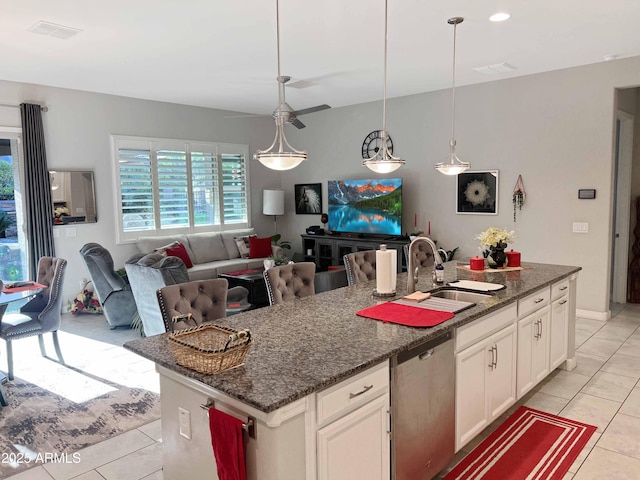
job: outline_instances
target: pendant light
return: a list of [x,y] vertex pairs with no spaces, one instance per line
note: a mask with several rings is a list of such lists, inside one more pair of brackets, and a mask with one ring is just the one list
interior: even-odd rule
[[405,160],[399,157],[395,157],[389,152],[387,143],[386,118],[386,91],[387,69],[387,0],[385,1],[384,45],[384,75],[383,98],[383,126],[380,135],[382,146],[373,157],[362,160],[362,165],[377,173],[389,173],[394,171],[405,164]]
[[450,143],[449,141],[450,150],[448,159],[450,163],[441,162],[435,165],[435,169],[446,175],[456,175],[465,171],[470,168],[470,164],[466,162],[462,162],[457,156],[455,150],[456,146],[455,133],[455,75],[456,53],[456,33],[457,25],[463,22],[464,18],[462,17],[453,17],[448,20],[448,24],[453,25],[454,27],[453,55],[452,108],[452,133]]
[[279,16],[279,0],[276,1],[277,52],[278,90],[278,107],[274,113],[276,128],[276,132],[274,140],[270,147],[265,150],[258,150],[254,155],[254,159],[259,161],[268,168],[281,171],[294,168],[307,159],[308,155],[306,151],[299,151],[292,147],[288,142],[284,134],[284,126],[290,116],[279,107],[285,104],[284,97],[284,85],[290,78],[281,76],[280,67],[280,39]]

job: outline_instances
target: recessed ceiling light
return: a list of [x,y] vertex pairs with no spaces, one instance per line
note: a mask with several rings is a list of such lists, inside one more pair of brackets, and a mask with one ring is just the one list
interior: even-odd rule
[[504,12],[501,12],[494,14],[489,17],[489,20],[493,22],[500,22],[508,20],[511,16],[509,13]]

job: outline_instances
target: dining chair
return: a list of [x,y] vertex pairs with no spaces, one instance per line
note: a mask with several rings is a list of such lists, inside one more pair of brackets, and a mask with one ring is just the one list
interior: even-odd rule
[[14,379],[13,367],[12,341],[38,334],[39,343],[42,356],[47,358],[43,334],[52,332],[54,347],[60,364],[64,364],[63,358],[59,344],[57,332],[61,324],[62,287],[67,261],[63,259],[45,256],[40,258],[38,265],[37,283],[47,286],[42,291],[20,308],[20,313],[16,313],[4,315],[0,324],[0,338],[6,341],[8,369],[7,375],[10,381]]
[[222,278],[193,281],[165,286],[156,291],[157,298],[166,331],[171,332],[178,330],[197,326],[203,323],[226,317],[226,310],[228,281]]
[[343,257],[344,262],[347,275],[347,281],[349,286],[376,279],[376,250],[367,250],[363,251],[358,251],[347,254]]
[[316,269],[315,263],[311,262],[299,262],[286,265],[271,267],[263,273],[269,299],[270,305],[275,305],[298,298],[316,294],[314,284]]
[[[428,244],[424,243],[417,243],[414,252],[414,258],[412,263],[410,264],[415,265],[419,268],[429,268],[433,269],[435,264],[434,257],[432,249]],[[409,244],[405,244],[403,248],[406,264],[409,265]]]

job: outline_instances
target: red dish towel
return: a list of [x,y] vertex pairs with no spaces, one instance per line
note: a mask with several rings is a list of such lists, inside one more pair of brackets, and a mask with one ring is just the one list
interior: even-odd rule
[[414,327],[431,327],[439,324],[454,317],[454,313],[433,310],[424,308],[411,306],[391,302],[387,302],[382,304],[366,308],[356,312],[357,315],[383,321]]
[[36,282],[32,282],[31,281],[32,285],[22,286],[11,288],[12,282],[8,282],[7,284],[3,285],[2,290],[3,293],[15,293],[23,291],[32,290],[44,289],[48,288],[46,285],[40,284]]
[[232,416],[213,408],[209,408],[209,420],[212,443],[215,458],[217,466],[217,472],[219,480],[246,480],[245,459],[243,436],[242,421]]

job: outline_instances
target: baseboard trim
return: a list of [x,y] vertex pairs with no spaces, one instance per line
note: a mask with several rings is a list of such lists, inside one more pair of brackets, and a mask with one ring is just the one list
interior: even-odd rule
[[611,317],[611,312],[609,311],[603,312],[595,311],[580,309],[576,309],[576,316],[582,318],[592,319],[602,321],[608,321]]

